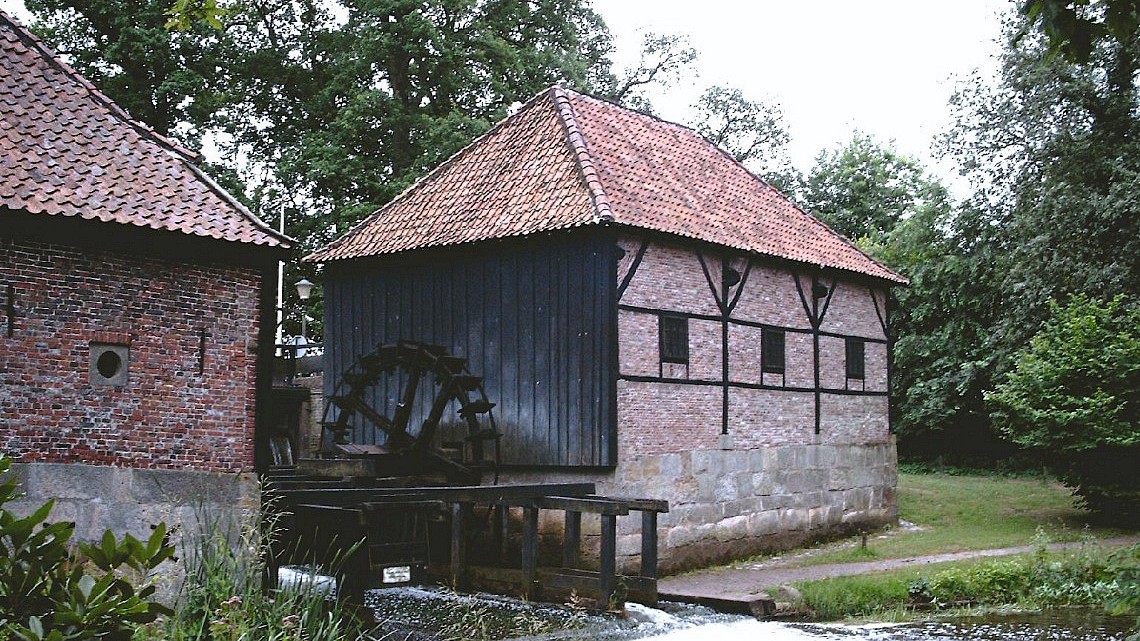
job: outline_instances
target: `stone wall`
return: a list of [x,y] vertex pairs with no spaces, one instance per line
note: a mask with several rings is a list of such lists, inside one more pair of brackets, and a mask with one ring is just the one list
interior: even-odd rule
[[140,468],[191,469],[216,472],[245,472],[253,469],[256,368],[260,275],[257,269],[133,256],[115,252],[16,239],[0,244],[0,271],[6,284],[14,284],[18,309],[12,337],[0,332],[0,452],[24,461],[68,462]]
[[[163,469],[141,469],[73,463],[33,463],[14,463],[11,473],[17,476],[22,498],[4,506],[18,515],[29,514],[51,498],[56,501],[48,521],[70,521],[76,524],[75,539],[85,541],[97,541],[108,528],[121,538],[125,532],[144,540],[152,534],[151,526],[163,522],[173,530],[172,542],[179,547],[183,541],[194,541],[203,526],[218,527],[233,534],[243,518],[252,518],[259,506],[258,484],[255,475]],[[161,594],[167,602],[177,593],[183,569],[181,563],[167,563],[159,568]],[[178,556],[186,557],[180,548]]]
[[[704,449],[638,457],[624,461],[612,472],[578,473],[530,473],[514,472],[503,475],[500,482],[596,482],[600,495],[648,497],[669,500],[671,511],[658,517],[659,569],[665,573],[676,572],[878,527],[897,520],[897,464],[893,438],[876,445],[841,445],[813,444],[764,447],[747,450]],[[640,519],[634,514],[618,518],[620,566],[628,570],[639,567]],[[587,538],[598,535],[598,519],[583,515],[583,531]],[[557,528],[559,523],[547,522],[546,527]]]

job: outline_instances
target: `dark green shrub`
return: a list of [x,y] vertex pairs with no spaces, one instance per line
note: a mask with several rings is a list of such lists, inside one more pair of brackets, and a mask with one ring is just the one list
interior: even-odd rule
[[[17,495],[17,480],[9,475],[0,485],[0,636],[27,641],[60,641],[102,639],[109,641],[128,641],[138,626],[171,611],[154,600],[155,587],[146,580],[150,572],[173,555],[175,549],[166,542],[166,527],[160,524],[145,543],[128,534],[120,542],[109,530],[97,544],[79,544],[78,549],[70,544],[74,531],[74,523],[47,523],[54,501],[49,501],[28,517],[19,518],[3,507]],[[0,456],[0,477],[6,476],[12,463],[8,458]]]
[[1053,305],[1051,318],[1017,357],[1013,371],[986,397],[996,429],[1021,446],[1040,452],[1059,478],[1087,503],[1089,508],[1112,520],[1128,523],[1140,521],[1140,475],[1135,473],[1135,462],[1140,459],[1140,306],[1120,296],[1105,302],[1075,295],[1066,306]]

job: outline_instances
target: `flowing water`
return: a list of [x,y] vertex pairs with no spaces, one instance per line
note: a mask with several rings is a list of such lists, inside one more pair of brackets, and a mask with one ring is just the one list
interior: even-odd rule
[[[405,620],[412,624],[410,628],[422,631],[432,627],[423,623],[446,612],[478,612],[477,619],[495,618],[517,621],[520,616],[533,620],[546,619],[560,624],[569,616],[575,617],[577,628],[515,638],[536,641],[922,641],[1124,641],[1137,624],[1135,617],[1109,617],[1097,612],[1079,610],[1033,615],[972,617],[945,621],[899,624],[840,625],[759,621],[750,617],[720,614],[703,607],[666,603],[654,609],[634,603],[627,604],[625,617],[572,614],[565,608],[532,604],[490,595],[462,595],[447,591],[412,588],[399,588],[372,592],[369,600],[379,620]],[[404,635],[409,628],[387,628],[384,640],[429,639],[432,635]]]

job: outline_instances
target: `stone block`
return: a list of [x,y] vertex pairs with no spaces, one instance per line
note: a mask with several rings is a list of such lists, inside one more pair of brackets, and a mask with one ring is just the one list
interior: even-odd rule
[[662,479],[679,479],[684,473],[684,467],[681,455],[677,454],[665,454],[658,457],[658,463],[660,474]]
[[759,472],[751,474],[751,485],[753,489],[753,493],[758,496],[772,495],[774,487],[771,474],[764,472]]
[[715,473],[719,470],[718,460],[720,456],[721,452],[708,450],[696,450],[691,453],[692,467],[692,474],[699,476],[710,472]]
[[769,511],[757,512],[749,515],[749,521],[748,528],[750,536],[761,536],[771,534],[777,532],[780,526],[780,518],[776,511],[771,510]]
[[716,536],[718,541],[727,541],[745,538],[748,534],[748,516],[742,515],[724,519],[716,524]]
[[720,477],[716,480],[715,501],[722,502],[733,501],[737,499],[739,495],[735,475],[725,475]]
[[111,486],[110,479],[114,468],[90,465],[45,463],[29,465],[28,470],[29,498],[90,499],[105,496]]

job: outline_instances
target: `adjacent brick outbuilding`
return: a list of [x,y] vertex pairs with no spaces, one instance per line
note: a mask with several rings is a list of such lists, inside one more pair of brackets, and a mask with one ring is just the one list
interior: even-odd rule
[[107,527],[142,532],[161,517],[178,522],[190,517],[196,501],[231,506],[241,497],[254,497],[257,422],[270,382],[276,261],[287,254],[292,242],[262,223],[195,166],[196,156],[135,121],[6,14],[0,16],[0,288],[0,452],[17,459],[29,505],[56,497],[55,517],[77,521],[80,536],[93,537]]
[[[404,338],[441,344],[466,357],[472,370],[483,375],[503,436],[504,479],[513,480],[594,480],[603,494],[667,498],[673,509],[661,518],[661,564],[676,569],[789,544],[841,530],[880,524],[896,518],[895,457],[888,412],[889,346],[887,289],[906,280],[862,252],[693,131],[555,86],[536,97],[361,224],[307,259],[325,263],[327,392],[336,388],[337,375],[377,344]],[[360,424],[353,437],[370,443],[384,438]],[[624,532],[633,548],[635,531]]]

